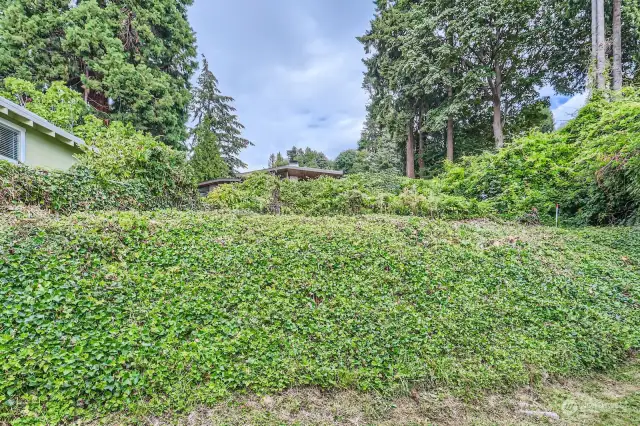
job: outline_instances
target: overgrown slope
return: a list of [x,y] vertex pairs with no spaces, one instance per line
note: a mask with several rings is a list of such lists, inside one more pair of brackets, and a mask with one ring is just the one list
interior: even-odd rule
[[500,389],[537,381],[547,374],[569,375],[613,366],[640,345],[640,230],[632,228],[587,229],[572,231],[479,222],[459,223],[376,216],[321,218],[167,212],[75,216],[0,226],[0,408],[0,421],[18,417],[55,421],[73,416],[94,418],[100,413],[126,409],[181,410],[236,391],[275,391],[298,385],[317,385],[328,388],[389,389],[408,383],[444,387],[472,395],[480,389]]
[[283,182],[264,176],[256,176],[241,184],[223,186],[209,195],[207,201],[213,209],[242,209],[265,213],[275,206],[283,213],[312,215],[379,213],[445,218],[500,217],[518,221],[554,223],[556,204],[560,205],[562,223],[571,225],[640,224],[640,90],[630,88],[613,99],[595,98],[563,129],[549,134],[535,133],[517,139],[498,152],[492,152],[466,157],[456,164],[445,164],[445,171],[434,179],[416,180],[386,175],[352,175],[341,181],[327,179],[305,182]]

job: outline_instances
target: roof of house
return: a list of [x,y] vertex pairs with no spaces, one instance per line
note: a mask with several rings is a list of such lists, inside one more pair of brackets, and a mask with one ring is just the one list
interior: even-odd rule
[[198,184],[198,187],[205,187],[209,186],[216,185],[231,183],[237,183],[242,182],[241,179],[233,178],[223,178],[221,179],[216,179],[204,182]]
[[24,125],[35,129],[54,138],[70,145],[86,145],[83,140],[60,128],[54,125],[48,121],[23,107],[16,104],[5,98],[0,97],[0,114],[3,114],[19,122]]
[[294,174],[301,174],[314,176],[328,176],[341,177],[344,175],[344,171],[338,170],[331,170],[287,165],[273,168],[270,168],[247,172],[238,174],[238,176],[245,177],[253,173],[262,172],[272,173],[276,173],[280,172],[287,171]]

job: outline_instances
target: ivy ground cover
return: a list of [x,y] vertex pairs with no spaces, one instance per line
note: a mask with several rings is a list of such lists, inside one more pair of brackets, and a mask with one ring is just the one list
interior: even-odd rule
[[168,211],[143,213],[108,213],[44,219],[0,226],[0,421],[53,423],[95,418],[112,411],[186,410],[236,392],[272,392],[303,385],[381,392],[404,386],[444,387],[466,394],[539,382],[548,375],[575,375],[614,366],[640,346],[640,230],[632,228],[562,230],[499,224],[487,221],[449,222],[386,216],[308,218],[295,216],[230,215]]

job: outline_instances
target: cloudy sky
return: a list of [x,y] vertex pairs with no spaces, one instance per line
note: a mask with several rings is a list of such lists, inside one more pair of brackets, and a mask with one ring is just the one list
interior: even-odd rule
[[[331,159],[343,150],[356,147],[364,119],[367,96],[361,87],[364,67],[361,61],[364,52],[356,37],[365,34],[374,11],[373,0],[273,0],[268,2],[257,0],[196,0],[190,11],[190,21],[197,34],[199,51],[207,57],[225,95],[234,97],[240,120],[246,126],[245,136],[256,144],[244,151],[241,157],[251,169],[266,166],[270,152],[283,152],[292,146],[308,147],[325,152]],[[580,96],[572,99],[558,97],[553,99],[554,112],[559,123],[574,114],[581,101]]]

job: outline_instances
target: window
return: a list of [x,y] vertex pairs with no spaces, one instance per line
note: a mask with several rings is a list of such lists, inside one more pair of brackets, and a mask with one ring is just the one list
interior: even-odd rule
[[14,163],[20,162],[24,162],[24,140],[25,134],[23,129],[4,120],[0,119],[0,160],[7,160]]

